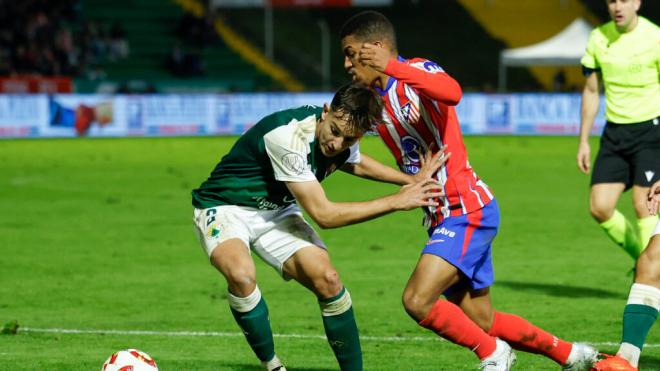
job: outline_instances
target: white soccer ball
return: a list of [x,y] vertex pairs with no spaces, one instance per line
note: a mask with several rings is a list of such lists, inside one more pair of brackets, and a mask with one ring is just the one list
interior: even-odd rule
[[146,353],[136,349],[124,349],[113,354],[103,363],[102,371],[159,371],[155,361]]

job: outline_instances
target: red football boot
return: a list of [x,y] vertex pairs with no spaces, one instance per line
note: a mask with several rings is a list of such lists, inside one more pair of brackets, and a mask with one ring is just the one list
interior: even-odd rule
[[638,369],[634,367],[625,359],[617,355],[613,356],[605,354],[602,354],[605,358],[597,362],[593,366],[592,371],[638,371]]

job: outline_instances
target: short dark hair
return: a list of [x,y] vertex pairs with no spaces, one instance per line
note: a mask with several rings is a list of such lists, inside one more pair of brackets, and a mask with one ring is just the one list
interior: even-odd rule
[[388,41],[395,50],[396,48],[396,35],[393,26],[386,16],[376,11],[363,11],[349,18],[343,25],[340,32],[340,38],[342,39],[349,35],[353,35],[357,38],[362,41],[372,42],[384,39]]
[[354,82],[342,86],[335,94],[330,105],[330,110],[335,114],[346,119],[347,123],[353,130],[358,131],[363,134],[373,129],[376,123],[381,120],[383,107],[381,100],[372,89],[363,84]]

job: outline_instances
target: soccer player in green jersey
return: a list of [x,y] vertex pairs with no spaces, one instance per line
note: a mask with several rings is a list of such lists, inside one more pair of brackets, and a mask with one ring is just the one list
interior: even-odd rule
[[[590,148],[588,139],[599,104],[599,90],[601,83],[605,89],[607,123],[601,138],[600,147],[592,172],[590,199],[590,212],[606,233],[634,259],[638,258],[643,248],[647,244],[657,220],[645,207],[645,198],[652,183],[660,177],[660,42],[660,28],[637,13],[641,5],[641,0],[606,0],[612,21],[598,27],[591,33],[586,52],[581,61],[587,78],[582,97],[582,107],[579,149],[577,155],[577,165],[584,174],[590,172]],[[616,208],[621,193],[632,187],[632,199],[637,218],[637,229]]]
[[[278,271],[284,279],[294,279],[314,293],[318,299],[327,339],[335,354],[341,370],[362,371],[362,354],[350,296],[332,265],[324,244],[314,230],[303,218],[300,205],[321,228],[331,228],[361,222],[397,210],[408,210],[422,206],[437,205],[432,199],[441,194],[438,183],[430,177],[446,160],[441,151],[434,155],[427,154],[421,171],[413,177],[381,164],[359,152],[359,140],[380,117],[382,107],[379,100],[370,89],[357,83],[341,87],[330,104],[320,107],[306,106],[277,112],[264,118],[240,137],[202,185],[193,191],[194,220],[200,241],[212,264],[225,278],[228,284],[228,301],[233,315],[254,352],[268,371],[285,370],[275,351],[266,303],[256,283],[255,265],[251,257],[252,251]],[[362,202],[333,202],[328,200],[319,182],[336,169],[340,169],[358,176],[403,185],[398,193],[374,200]]]
[[[637,261],[635,279],[630,291],[628,299],[623,315],[623,334],[621,343],[616,355],[612,357],[608,357],[594,364],[594,371],[637,371],[641,352],[647,335],[657,318],[660,307],[660,221],[658,221],[648,246]],[[649,190],[647,205],[650,215],[657,215],[660,210],[660,179]]]

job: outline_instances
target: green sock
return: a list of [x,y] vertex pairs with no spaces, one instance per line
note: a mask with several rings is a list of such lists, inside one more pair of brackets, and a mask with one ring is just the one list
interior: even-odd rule
[[266,362],[274,358],[275,354],[273,337],[268,315],[268,308],[263,298],[260,298],[258,304],[252,309],[246,312],[239,312],[232,307],[231,310],[236,321],[242,330],[250,346],[261,361]]
[[328,341],[333,350],[342,371],[362,371],[362,354],[358,331],[351,302],[350,295],[344,287],[339,294],[332,298],[319,301],[323,317],[323,323]]
[[625,308],[623,318],[623,342],[631,344],[642,350],[646,337],[650,329],[653,325],[658,315],[658,310],[651,306],[636,304],[628,304]]
[[642,250],[645,249],[648,244],[651,237],[653,231],[658,221],[658,217],[653,215],[646,217],[637,220],[638,231],[639,230],[640,241],[642,245]]
[[643,248],[640,240],[635,230],[627,219],[617,210],[615,210],[611,218],[599,225],[604,229],[608,236],[620,246],[636,261],[639,256]]

